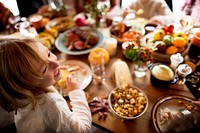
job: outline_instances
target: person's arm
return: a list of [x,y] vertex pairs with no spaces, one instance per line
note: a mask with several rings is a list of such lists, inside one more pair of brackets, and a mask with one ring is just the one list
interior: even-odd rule
[[[85,96],[85,92],[83,90],[79,89],[79,84],[75,78],[71,75],[69,75],[66,80],[67,86],[68,95],[70,100],[71,106],[72,107],[71,110],[69,108],[66,103],[65,99],[64,99],[57,93],[48,93],[52,95],[53,96],[46,101],[53,102],[48,104],[54,109],[53,113],[52,111],[47,111],[50,117],[51,115],[52,117],[50,121],[46,121],[50,123],[49,125],[53,125],[52,124],[51,122],[55,122],[59,124],[56,125],[55,123],[54,128],[57,132],[65,132],[69,131],[72,132],[85,133],[90,132],[91,128],[91,122],[92,120],[91,113],[87,100]],[[57,113],[55,116],[51,114],[55,114],[56,111]]]
[[9,23],[9,18],[13,16],[13,14],[7,7],[6,8],[4,4],[0,2],[1,13],[0,14],[0,31],[5,29],[6,27]]
[[120,0],[110,0],[110,8],[112,8],[116,6],[117,6],[121,5],[119,3]]
[[70,98],[72,108],[70,109],[65,100],[60,94],[51,92],[46,95],[48,95],[45,101],[45,105],[41,105],[42,110],[44,111],[45,117],[44,119],[48,126],[48,128],[52,129],[53,131],[60,132],[64,132],[83,133],[87,133],[91,132],[91,126],[92,121],[91,112],[87,101],[85,95],[84,91],[80,90],[74,90],[69,93],[69,100]]
[[173,14],[166,2],[163,0],[159,1],[160,3],[157,5],[158,11],[160,14],[161,15],[166,15],[164,16],[172,15]]
[[155,8],[159,11],[156,11],[160,14],[153,17],[149,20],[149,23],[155,23],[159,25],[166,25],[170,23],[173,23],[175,20],[174,16],[172,12],[167,4],[164,0],[160,0],[162,1],[159,1]]

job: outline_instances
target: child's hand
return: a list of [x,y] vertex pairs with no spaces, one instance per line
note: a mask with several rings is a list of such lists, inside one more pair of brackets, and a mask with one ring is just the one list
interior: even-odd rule
[[70,74],[67,78],[66,82],[67,86],[67,91],[70,92],[71,91],[79,88],[79,84],[76,78],[75,78],[71,75]]

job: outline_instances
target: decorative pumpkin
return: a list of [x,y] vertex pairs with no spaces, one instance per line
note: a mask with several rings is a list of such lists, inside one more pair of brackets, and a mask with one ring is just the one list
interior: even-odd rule
[[99,47],[98,48],[94,48],[94,49],[90,51],[88,58],[89,63],[91,60],[92,59],[93,59],[98,62],[99,59],[98,58],[99,56],[98,55],[102,53],[104,56],[104,64],[107,64],[108,63],[110,59],[110,55],[108,51],[106,49]]

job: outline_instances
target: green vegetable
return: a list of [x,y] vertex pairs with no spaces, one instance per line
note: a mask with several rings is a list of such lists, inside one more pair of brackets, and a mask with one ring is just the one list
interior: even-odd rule
[[132,48],[134,49],[130,49],[126,51],[123,51],[123,55],[124,54],[126,58],[130,59],[136,62],[141,61],[141,59],[139,57],[140,52],[140,48]]

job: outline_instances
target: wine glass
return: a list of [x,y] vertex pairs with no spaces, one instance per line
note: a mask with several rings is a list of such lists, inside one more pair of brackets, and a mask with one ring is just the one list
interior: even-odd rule
[[181,17],[180,20],[181,30],[184,31],[185,31],[189,30],[194,27],[195,23],[195,19],[193,17],[188,15],[185,15]]
[[48,0],[48,3],[50,7],[54,10],[59,10],[61,7],[62,6],[64,5],[62,0]]
[[108,13],[109,7],[109,2],[107,1],[98,1],[97,6],[99,12],[100,10],[100,16],[102,17],[98,18],[101,20],[99,20],[100,22],[100,26],[105,27],[107,26],[106,21],[107,11]]
[[185,84],[186,78],[184,78],[192,72],[192,71],[191,67],[189,65],[185,64],[181,64],[181,66],[180,64],[176,70],[179,78],[180,79],[178,83],[181,84]]

